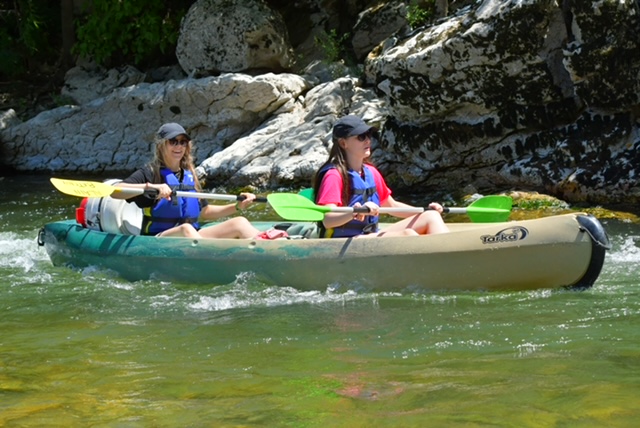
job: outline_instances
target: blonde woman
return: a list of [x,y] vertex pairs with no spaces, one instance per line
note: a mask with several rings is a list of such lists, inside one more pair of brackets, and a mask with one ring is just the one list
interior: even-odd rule
[[231,215],[250,206],[256,197],[250,193],[242,193],[245,199],[235,204],[219,205],[210,205],[206,199],[182,197],[172,197],[173,190],[200,192],[200,188],[191,154],[193,145],[190,137],[183,127],[176,123],[166,123],[161,126],[157,133],[154,158],[149,164],[135,172],[117,185],[121,187],[152,189],[157,190],[157,196],[154,200],[142,195],[131,198],[144,212],[141,235],[176,236],[195,238],[254,238],[261,233],[244,217],[238,216],[212,226],[200,228],[199,220],[214,220]]

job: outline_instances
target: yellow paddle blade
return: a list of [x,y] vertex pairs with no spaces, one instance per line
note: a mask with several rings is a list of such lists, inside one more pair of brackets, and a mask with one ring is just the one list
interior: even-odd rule
[[85,181],[54,178],[49,179],[56,189],[63,193],[74,196],[81,197],[102,197],[111,195],[111,194],[118,189],[110,185],[104,183],[92,181]]

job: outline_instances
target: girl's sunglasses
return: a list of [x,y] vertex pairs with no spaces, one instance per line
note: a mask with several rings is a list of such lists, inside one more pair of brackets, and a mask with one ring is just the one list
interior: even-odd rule
[[189,144],[190,140],[184,139],[170,139],[168,140],[171,146],[178,146],[178,145],[182,146],[186,146]]

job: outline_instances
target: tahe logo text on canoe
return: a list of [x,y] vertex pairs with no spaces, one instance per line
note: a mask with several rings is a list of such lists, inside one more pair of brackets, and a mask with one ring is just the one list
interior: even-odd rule
[[483,244],[491,244],[498,243],[513,242],[525,239],[529,233],[527,229],[523,227],[519,226],[515,226],[500,231],[494,235],[484,235],[480,237]]

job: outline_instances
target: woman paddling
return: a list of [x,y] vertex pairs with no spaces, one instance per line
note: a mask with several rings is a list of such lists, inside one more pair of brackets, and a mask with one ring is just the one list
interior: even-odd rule
[[320,235],[324,237],[364,237],[415,236],[425,234],[447,233],[448,229],[441,216],[444,207],[434,202],[429,205],[431,209],[418,214],[393,214],[404,219],[385,228],[381,233],[378,229],[378,207],[412,207],[394,199],[381,174],[375,167],[366,161],[371,154],[371,138],[376,129],[367,125],[360,117],[349,115],[341,118],[333,127],[333,145],[327,161],[315,174],[313,186],[316,204],[335,207],[344,206],[367,206],[371,211],[366,214],[361,214],[330,212],[326,213],[320,227]]
[[[191,139],[183,127],[176,123],[166,123],[158,129],[155,145],[155,155],[151,163],[136,171],[117,186],[134,188],[155,189],[158,193],[154,200],[145,196],[138,196],[131,198],[144,212],[141,234],[163,236],[182,236],[192,238],[254,238],[262,233],[244,217],[238,216],[218,224],[201,229],[197,220],[212,220],[231,215],[249,206],[256,197],[250,193],[242,193],[245,199],[235,204],[220,205],[210,205],[206,199],[180,197],[172,198],[172,190],[200,191],[191,153],[192,149]],[[116,192],[113,196],[121,199],[127,197]]]

